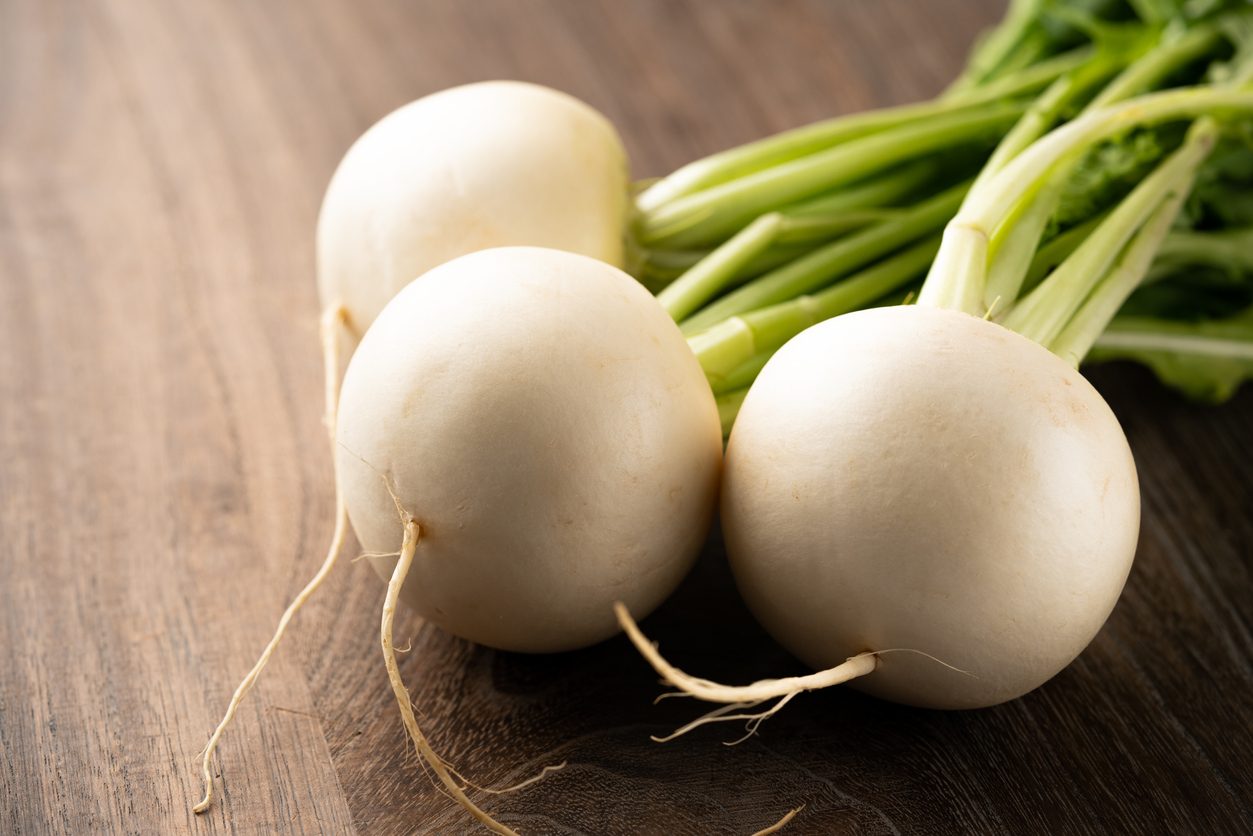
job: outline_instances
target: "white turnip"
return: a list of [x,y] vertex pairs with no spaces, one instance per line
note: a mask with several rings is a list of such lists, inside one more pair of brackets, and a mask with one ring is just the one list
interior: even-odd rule
[[464,256],[424,275],[389,303],[356,352],[345,377],[338,436],[343,494],[359,539],[366,550],[393,554],[371,560],[389,584],[382,620],[382,644],[389,676],[411,740],[448,791],[494,833],[513,834],[477,807],[421,733],[395,659],[391,624],[401,595],[427,618],[456,634],[497,647],[528,651],[557,651],[589,645],[617,632],[610,603],[619,598],[650,611],[673,590],[694,561],[713,513],[721,465],[721,431],[712,392],[676,324],[644,288],[623,272],[587,257],[541,248],[501,248]]
[[1022,695],[1052,677],[1088,644],[1113,608],[1131,566],[1138,534],[1139,502],[1135,465],[1118,422],[1095,388],[1057,356],[1010,330],[965,313],[913,305],[847,314],[809,329],[780,350],[750,390],[730,438],[722,510],[727,549],[738,586],[753,613],[772,635],[806,663],[821,671],[867,650],[918,649],[947,664],[913,653],[882,654],[873,673],[853,680],[852,686],[894,701],[935,708],[968,708],[994,704]]
[[436,266],[470,252],[502,246],[540,246],[580,253],[620,267],[624,258],[624,228],[630,174],[623,146],[613,125],[594,109],[565,93],[518,81],[489,81],[442,90],[397,109],[366,131],[347,152],[329,183],[317,225],[317,269],[319,294],[324,307],[343,304],[350,343],[358,342],[380,311],[409,282]]
[[615,268],[585,257],[540,248],[503,248],[472,254],[431,271],[400,293],[367,333],[345,376],[339,415],[339,464],[346,505],[365,552],[393,555],[370,558],[382,577],[392,577],[404,527],[398,507],[421,527],[412,573],[400,596],[425,617],[460,636],[501,649],[548,653],[586,646],[618,632],[611,605],[617,599],[650,611],[670,593],[689,568],[705,537],[716,499],[721,456],[720,426],[710,387],[676,325],[641,285]]
[[749,704],[843,682],[877,696],[911,705],[945,709],[984,707],[1018,697],[1048,680],[1081,652],[1109,616],[1130,569],[1138,536],[1139,496],[1134,461],[1117,420],[1093,386],[1056,355],[1004,327],[959,311],[899,305],[852,313],[817,324],[789,342],[766,365],[744,401],[728,443],[720,509],[728,557],[738,587],[754,616],[778,642],[821,673],[733,688],[697,681],[670,667],[624,617],[639,647],[671,682],[701,699]]

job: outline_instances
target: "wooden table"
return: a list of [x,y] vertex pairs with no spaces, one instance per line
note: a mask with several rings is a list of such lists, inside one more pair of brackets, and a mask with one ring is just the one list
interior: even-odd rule
[[[331,530],[331,469],[323,432],[312,254],[315,213],[332,168],[355,137],[392,108],[443,87],[485,78],[521,78],[568,90],[604,112],[621,128],[638,176],[659,175],[694,157],[827,115],[930,96],[958,71],[973,36],[1003,11],[998,0],[631,0],[266,0],[9,0],[0,6],[0,635],[0,833],[481,833],[426,777],[407,748],[376,645],[383,587],[364,564],[343,564],[304,612],[222,742],[217,802],[202,818],[189,811],[201,791],[195,756],[287,603],[316,568]],[[1143,522],[1138,562],[1110,622],[1080,659],[1035,693],[995,709],[949,714],[898,707],[841,688],[802,697],[745,744],[726,748],[737,729],[711,726],[664,746],[648,740],[692,718],[699,708],[679,699],[652,706],[658,681],[622,638],[564,656],[530,657],[477,648],[403,614],[397,636],[414,641],[402,668],[437,748],[480,784],[502,787],[565,760],[566,769],[508,797],[480,796],[486,809],[525,834],[745,834],[770,824],[792,806],[807,805],[784,834],[1117,833],[1232,834],[1253,832],[1253,387],[1222,408],[1191,406],[1130,365],[1090,372],[1124,424],[1142,472]],[[716,532],[693,576],[645,626],[682,668],[734,683],[804,670],[756,627],[733,591]]]

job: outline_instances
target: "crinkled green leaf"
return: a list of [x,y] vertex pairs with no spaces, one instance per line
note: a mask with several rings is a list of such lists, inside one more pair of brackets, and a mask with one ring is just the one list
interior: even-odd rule
[[1197,180],[1181,217],[1180,225],[1197,228],[1253,227],[1253,149],[1243,137],[1228,134],[1218,146],[1198,172]]
[[1136,130],[1094,147],[1077,166],[1061,197],[1044,237],[1047,241],[1058,233],[1081,223],[1121,200],[1147,175],[1164,156],[1179,146],[1185,130],[1176,124],[1158,128]]

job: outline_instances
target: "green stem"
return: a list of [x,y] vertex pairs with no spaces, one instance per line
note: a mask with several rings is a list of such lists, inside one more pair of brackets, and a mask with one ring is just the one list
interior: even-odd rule
[[1147,24],[1158,24],[1164,22],[1171,9],[1164,14],[1160,0],[1127,0],[1129,4],[1141,21]]
[[1060,77],[1036,100],[1000,142],[976,179],[971,193],[977,193],[980,188],[1024,149],[1054,126],[1061,118],[1063,113],[1096,86],[1102,83],[1126,63],[1119,53],[1113,55],[1098,53],[1091,61]]
[[[656,250],[649,251],[639,278],[657,294],[713,252],[706,250],[683,250],[677,251]],[[796,259],[812,251],[816,245],[813,240],[800,240],[789,242],[782,233],[774,244],[752,259],[733,276],[727,287],[735,286]],[[882,217],[866,217],[848,225],[849,230],[859,229],[874,221],[888,219],[896,214],[884,212]]]
[[1074,168],[1073,163],[1058,166],[1049,174],[1034,194],[1030,194],[1020,201],[1013,215],[1002,223],[991,239],[982,309],[973,312],[982,313],[990,308],[995,300],[1002,315],[1017,302],[1041,237],[1060,200]]
[[779,213],[773,212],[761,216],[703,259],[657,295],[657,299],[675,321],[681,321],[724,289],[739,271],[774,242],[784,224],[784,217]]
[[[1003,313],[1016,302],[1040,239],[1066,187],[1074,164],[1057,166],[1035,191],[1027,194],[1018,204],[1011,219],[1002,223],[989,242],[987,278],[981,302],[972,312],[982,313],[997,305]],[[977,178],[971,194],[975,193],[1018,154],[1054,126],[1067,108],[1125,63],[1120,57],[1102,54],[1087,65],[1057,80],[1038,100],[1002,141]]]
[[[766,364],[776,353],[777,349],[759,352],[726,375],[710,382],[716,396],[748,388],[753,383]],[[910,303],[911,299],[916,295],[916,289],[911,289],[906,292],[904,288],[899,288],[894,292],[875,300],[871,304],[862,306],[858,309],[866,309],[876,307],[891,307]]]
[[[1126,67],[1087,106],[1083,112],[1090,112],[1149,89],[1162,81],[1177,68],[1204,55],[1222,40],[1220,27],[1213,24],[1189,32],[1173,42],[1158,46],[1126,66],[1127,48],[1100,53],[1097,59],[1054,82],[1002,141],[977,179],[972,196],[1024,148],[1053,126],[1063,111],[1121,66]],[[981,313],[997,300],[1003,315],[1015,302],[1026,279],[1032,256],[1070,178],[1071,171],[1079,158],[1075,154],[1069,163],[1059,163],[1036,190],[1019,201],[1011,220],[1003,222],[990,242],[986,284],[980,306],[970,312]]]
[[996,27],[983,35],[973,51],[963,72],[946,90],[945,97],[966,93],[992,77],[997,70],[1006,65],[1029,37],[1042,15],[1044,7],[1044,0],[1011,0],[1002,22]]
[[903,215],[905,210],[897,209],[866,209],[825,215],[813,214],[797,217],[789,211],[782,212],[784,220],[777,239],[780,244],[809,244],[813,245],[876,223],[894,219]]
[[1093,46],[1085,44],[1063,53],[1042,59],[1009,75],[989,80],[963,91],[955,91],[950,87],[939,101],[972,105],[1005,99],[1037,94],[1059,77],[1090,61],[1094,53]]
[[[719,247],[689,265],[689,269],[658,295],[658,299],[676,321],[681,321],[742,276],[753,265],[761,263],[761,257],[771,245],[810,245],[903,214],[903,210],[874,208],[897,201],[916,189],[935,174],[935,164],[921,161],[860,186],[821,196],[794,205],[781,212],[762,215]],[[792,249],[790,261],[804,254]],[[654,250],[649,253],[662,253],[674,251]]]
[[1186,265],[1204,265],[1226,270],[1235,269],[1244,272],[1253,272],[1253,227],[1210,232],[1200,231],[1178,231],[1170,233],[1163,242],[1154,265],[1154,273],[1160,267],[1165,272]]
[[838,117],[791,130],[715,154],[685,165],[648,188],[636,198],[636,209],[642,213],[649,213],[678,198],[828,149],[833,146],[906,124],[918,119],[968,107],[966,103],[941,106],[934,102],[923,102]]
[[776,350],[772,350],[757,353],[727,374],[715,381],[711,381],[711,387],[716,395],[748,387],[752,384],[766,363],[774,354]]
[[1201,119],[1194,125],[1183,145],[1138,185],[1077,249],[1043,282],[1001,320],[1002,324],[1045,346],[1050,345],[1059,335],[1129,241],[1172,192],[1187,191],[1198,167],[1212,149],[1219,132],[1217,123],[1211,119]]
[[650,212],[676,199],[831,147],[837,144],[909,123],[921,118],[949,113],[998,100],[1033,94],[1046,86],[1059,76],[1091,59],[1091,47],[1083,47],[1042,61],[1013,75],[948,98],[837,117],[785,132],[712,155],[684,166],[650,186],[636,198],[636,209],[641,212]]
[[[1068,258],[1108,215],[1111,209],[1106,209],[1078,225],[1058,235],[1035,252],[1021,288],[1021,292],[1030,292],[1054,269]],[[1002,314],[1007,313],[1006,308],[1001,310]]]
[[1170,74],[1185,65],[1202,57],[1224,40],[1220,24],[1210,23],[1190,29],[1174,41],[1162,43],[1133,62],[1116,77],[1086,106],[1085,112],[1094,111],[1119,101],[1150,91],[1168,78]]
[[870,137],[856,140],[674,200],[656,210],[639,215],[635,233],[641,245],[677,248],[703,245],[724,239],[756,216],[810,196],[857,181],[902,163],[1003,132],[1022,114],[1024,107],[1018,104],[998,103],[914,121]]
[[974,312],[982,300],[986,282],[988,237],[1010,210],[1060,162],[1085,148],[1131,127],[1192,118],[1211,113],[1253,111],[1253,93],[1229,89],[1193,88],[1149,94],[1092,112],[1052,131],[1020,153],[968,200],[946,230],[945,241],[925,284],[918,303]]
[[982,304],[985,291],[988,266],[989,236],[987,232],[968,225],[959,225],[956,218],[945,226],[941,248],[932,264],[916,304],[975,313]]
[[1202,87],[1195,87],[1148,94],[1091,112],[1049,133],[1016,157],[980,190],[976,200],[969,200],[952,223],[990,232],[1012,207],[1042,176],[1065,156],[1131,128],[1225,112],[1253,113],[1253,92]]
[[681,323],[682,332],[691,335],[731,317],[784,301],[817,289],[939,229],[957,210],[970,183],[963,183],[917,205],[896,219],[879,224],[822,247],[749,283],[716,301]]
[[716,396],[716,400],[722,431],[722,435],[724,439],[729,437],[736,417],[749,390],[747,386],[740,389],[724,393]]
[[1097,338],[1093,348],[1121,352],[1164,352],[1253,361],[1253,341],[1238,335],[1226,337],[1214,333],[1213,323],[1206,323],[1206,330],[1202,331],[1200,326],[1152,318],[1119,317],[1112,321],[1108,329]]
[[689,345],[716,390],[729,388],[721,382],[757,355],[772,353],[797,334],[818,322],[861,308],[893,291],[924,273],[939,248],[940,235],[933,236],[857,275],[840,282],[817,294],[800,296],[791,300],[732,317],[688,339]]
[[1193,178],[1189,176],[1176,192],[1166,198],[1131,240],[1118,260],[1056,339],[1046,347],[1076,368],[1129,296],[1140,284],[1147,274],[1160,246],[1170,229],[1190,190]]
[[936,175],[939,167],[934,161],[920,160],[853,186],[822,194],[788,206],[783,210],[791,217],[798,218],[845,213],[851,211],[892,206],[913,194]]

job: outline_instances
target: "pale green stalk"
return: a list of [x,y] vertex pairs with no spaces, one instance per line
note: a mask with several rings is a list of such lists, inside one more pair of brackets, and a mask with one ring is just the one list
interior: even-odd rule
[[1188,30],[1175,40],[1162,43],[1132,63],[1099,92],[1084,110],[1089,112],[1149,91],[1164,81],[1170,74],[1184,65],[1205,55],[1223,40],[1223,32],[1219,24],[1206,24]]
[[743,277],[760,273],[801,257],[823,242],[874,224],[900,217],[905,210],[887,209],[867,209],[824,216],[814,215],[794,217],[789,213],[767,213],[698,261],[657,295],[658,300],[676,321],[681,321],[724,290],[735,285]]
[[[711,387],[717,399],[724,437],[728,435],[740,408],[744,395],[767,363],[774,355],[778,349],[773,348],[757,353],[724,376],[710,379]],[[902,292],[899,288],[896,292],[875,300],[871,304],[857,306],[860,309],[908,304],[914,295],[914,291]]]
[[1014,213],[1002,223],[991,239],[987,279],[981,308],[972,312],[983,314],[995,304],[1002,316],[1016,303],[1038,247],[1040,239],[1052,216],[1074,168],[1074,162],[1063,162],[1052,171],[1037,190],[1020,201]]
[[643,213],[651,212],[678,198],[824,150],[838,144],[867,136],[924,118],[969,107],[966,102],[945,105],[929,101],[838,117],[780,133],[774,136],[711,155],[686,165],[649,187],[636,198],[636,208]]
[[1125,60],[1116,55],[1098,53],[1092,60],[1057,79],[1034,102],[998,145],[976,179],[971,194],[979,192],[980,188],[1018,154],[1055,125],[1065,110],[1095,86],[1102,83],[1125,64]]
[[[1080,224],[1058,235],[1036,251],[1033,257],[1025,279],[1021,289],[1028,292],[1035,288],[1049,273],[1069,257],[1074,251],[1109,214],[1112,208],[1104,210]],[[998,307],[1002,315],[1008,313],[1008,306],[1002,310]]]
[[961,95],[977,87],[1012,60],[1015,52],[1021,50],[1024,41],[1028,40],[1030,29],[1042,16],[1044,0],[1011,0],[1004,17],[998,26],[981,36],[968,60],[967,65],[960,76],[950,84],[944,94],[944,98]]
[[873,224],[897,218],[904,214],[905,210],[892,208],[860,210],[822,215],[813,214],[796,217],[789,211],[782,211],[784,221],[776,239],[779,245],[814,245]]
[[979,173],[971,190],[972,195],[1020,152],[1049,130],[1057,120],[1060,108],[1074,96],[1077,84],[1074,76],[1068,75],[1060,78],[1036,100],[998,145]]
[[938,166],[934,161],[921,160],[898,168],[859,184],[830,193],[825,193],[796,204],[789,205],[782,210],[792,217],[821,216],[846,213],[855,210],[884,207],[895,204],[913,193],[937,174]]
[[805,201],[780,212],[764,214],[697,262],[656,296],[676,321],[681,321],[729,286],[763,255],[772,244],[812,243],[816,240],[828,239],[902,214],[903,210],[871,209],[901,199],[935,174],[935,165],[929,162],[919,162],[860,186]]
[[[1081,156],[1075,153],[1069,161],[1060,162],[1039,188],[1022,199],[1009,220],[1003,221],[990,242],[988,273],[981,306],[971,312],[982,313],[996,303],[1003,316],[1016,302],[1040,239]],[[1064,107],[1114,70],[1121,62],[1117,57],[1096,61],[1057,80],[1003,140],[972,188],[972,196],[1020,151],[1050,128]],[[1181,66],[1206,54],[1222,40],[1222,30],[1217,24],[1211,24],[1187,32],[1173,42],[1162,44],[1137,58],[1097,94],[1082,112],[1091,112],[1152,88]]]
[[1187,177],[1176,192],[1166,198],[1131,240],[1113,267],[1058,336],[1046,347],[1073,367],[1077,368],[1094,343],[1130,295],[1141,283],[1147,274],[1162,242],[1169,231],[1190,190],[1193,177]]
[[1175,10],[1172,3],[1164,9],[1160,0],[1127,0],[1129,4],[1140,19],[1149,24],[1164,22]]
[[1253,112],[1253,92],[1202,87],[1172,90],[1148,94],[1091,112],[1049,133],[1016,157],[981,190],[977,200],[969,201],[952,223],[988,233],[1036,181],[1070,152],[1110,138],[1127,129],[1175,120],[1195,119],[1205,114],[1227,112]]
[[1210,119],[1202,119],[1195,124],[1184,144],[1138,185],[1077,249],[1037,288],[1004,317],[997,320],[1002,324],[1047,347],[1056,339],[1132,237],[1171,193],[1189,189],[1197,168],[1213,148],[1219,132],[1217,123]]
[[745,285],[710,304],[680,324],[684,334],[692,335],[731,317],[784,301],[818,289],[841,277],[939,229],[956,211],[969,185],[963,183],[919,204],[896,219],[879,224],[822,247]]
[[793,337],[813,324],[863,307],[923,274],[940,246],[940,235],[934,236],[856,275],[811,296],[805,295],[727,319],[704,331],[688,338],[688,343],[710,381],[719,388],[727,388],[719,383],[757,355],[775,351]]
[[1176,231],[1169,234],[1163,242],[1149,276],[1166,275],[1184,265],[1206,265],[1225,270],[1235,266],[1244,271],[1253,272],[1253,228],[1213,231]]
[[[640,280],[650,287],[655,295],[711,254],[712,250],[656,250],[648,252]],[[727,286],[731,287],[801,257],[814,249],[815,243],[811,240],[785,241],[781,234],[772,246],[756,256],[734,274]],[[878,221],[886,220],[900,213],[881,210],[872,212],[868,211],[854,223],[850,217],[846,231],[855,231]]]
[[832,118],[715,154],[684,166],[650,186],[636,198],[636,207],[641,212],[650,212],[676,199],[828,148],[837,144],[912,122],[925,117],[954,112],[1001,99],[1033,94],[1061,75],[1089,60],[1092,53],[1091,47],[1082,47],[1042,61],[1010,77],[997,80],[967,91],[959,96]]
[[777,211],[761,216],[703,259],[657,295],[657,299],[675,321],[681,321],[723,290],[739,271],[774,242],[784,224],[784,217]]
[[747,387],[753,383],[759,373],[776,351],[772,350],[758,353],[744,362],[729,373],[715,381],[710,381],[712,390],[718,395]]
[[958,224],[955,218],[944,229],[941,248],[933,262],[918,299],[919,305],[978,313],[984,295],[988,265],[989,232],[968,225]]
[[1010,210],[1066,156],[1129,128],[1175,120],[1192,119],[1208,113],[1253,111],[1253,93],[1228,89],[1192,88],[1146,95],[1088,113],[1042,137],[1018,155],[969,199],[946,229],[944,243],[920,295],[919,304],[962,309],[974,313],[982,302],[987,276],[988,237]]
[[885,132],[846,143],[673,201],[654,211],[644,213],[636,220],[636,235],[641,246],[679,248],[703,245],[725,239],[758,215],[819,193],[849,184],[928,154],[966,144],[1006,129],[1023,113],[1023,105],[996,103],[970,110],[912,122]]
[[750,388],[746,386],[743,388],[717,395],[715,399],[720,419],[722,435],[724,439],[729,436],[739,411]]
[[[1127,317],[1114,320],[1106,330],[1094,342],[1093,348],[1122,351],[1154,351],[1253,361],[1253,341],[1234,337],[1226,338],[1210,334],[1186,333],[1190,326],[1186,323],[1176,323]],[[1179,333],[1161,330],[1167,326],[1177,328]]]

